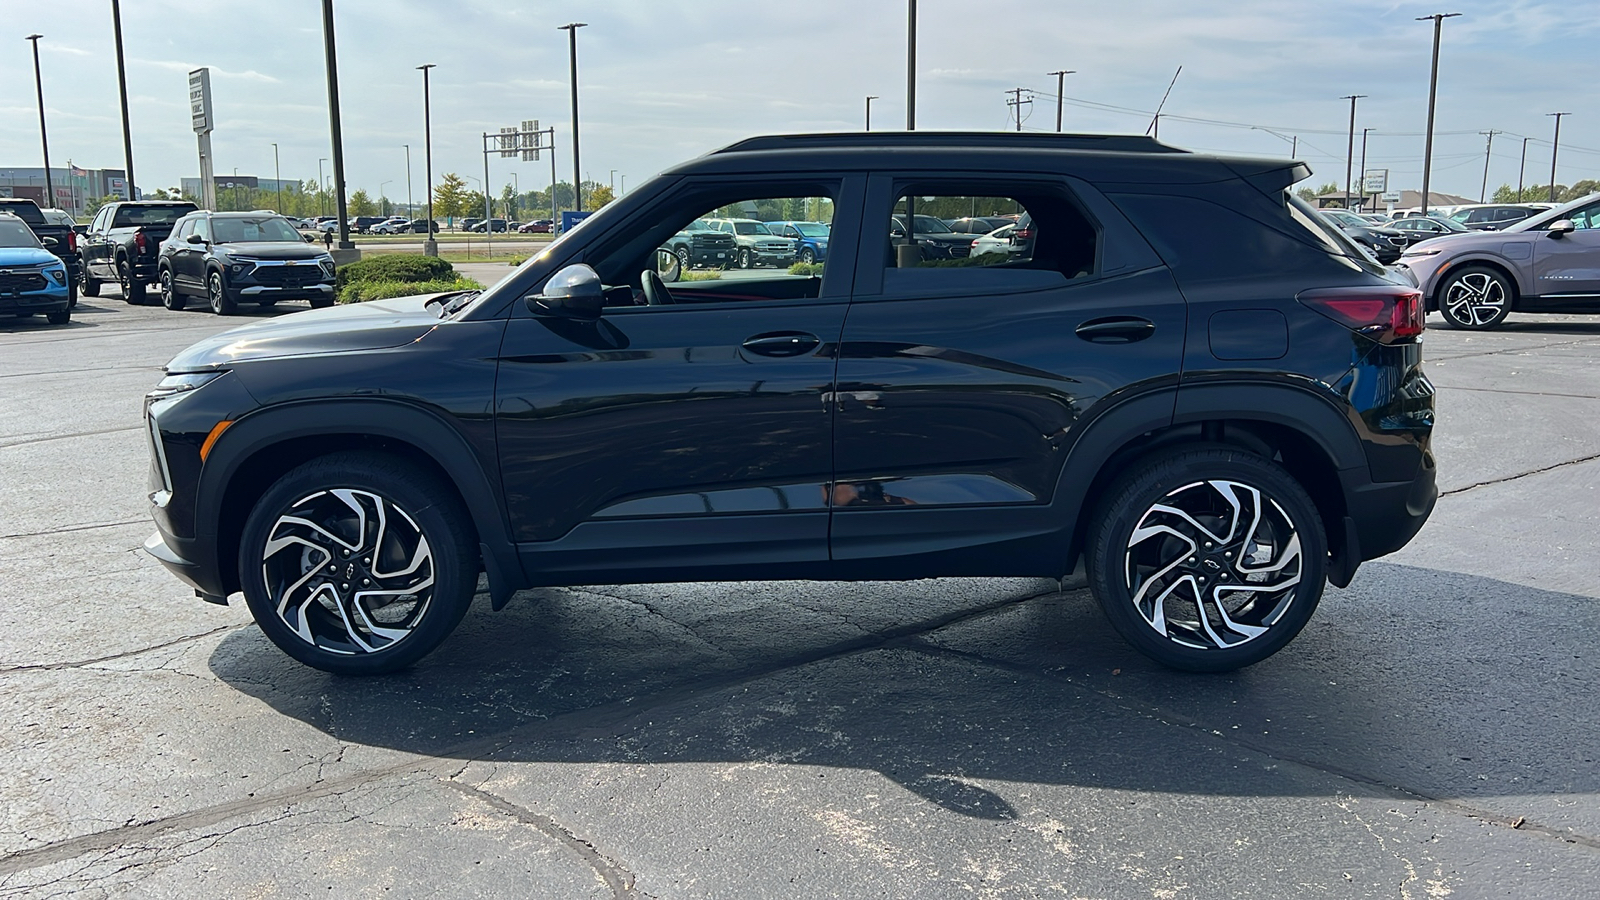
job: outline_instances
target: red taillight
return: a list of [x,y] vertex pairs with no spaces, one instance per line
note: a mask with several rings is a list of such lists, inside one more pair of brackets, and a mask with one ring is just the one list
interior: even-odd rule
[[139,254],[144,255],[147,251],[147,247],[148,243],[145,235],[141,229],[135,232],[133,238]]
[[67,248],[69,252],[77,253],[77,232],[69,229],[67,233]]
[[1389,343],[1421,335],[1424,329],[1425,311],[1421,291],[1399,286],[1375,286],[1319,289],[1303,292],[1297,298],[1302,304],[1380,343]]

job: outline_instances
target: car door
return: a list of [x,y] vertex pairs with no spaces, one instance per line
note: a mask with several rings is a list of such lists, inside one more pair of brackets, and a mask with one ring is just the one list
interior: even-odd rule
[[[771,269],[746,278],[672,284],[677,303],[634,306],[640,282],[629,278],[675,230],[730,203],[763,195],[762,183],[697,179],[685,183],[660,205],[592,237],[578,260],[593,266],[608,286],[608,306],[597,322],[538,316],[518,302],[501,349],[494,416],[508,514],[530,576],[560,582],[562,572],[629,572],[631,578],[691,578],[781,573],[816,576],[827,563],[827,487],[832,475],[832,396],[837,344],[850,297],[851,259],[830,266],[821,279]],[[840,222],[858,221],[865,176],[841,176],[805,185],[834,199]]]
[[1535,243],[1533,266],[1536,292],[1547,298],[1563,296],[1600,302],[1600,201],[1577,209],[1567,215],[1575,230],[1560,236],[1546,231]]
[[186,238],[193,233],[198,219],[186,218],[177,223],[165,244],[165,252],[174,283],[174,289],[180,292],[187,292],[194,289],[192,278],[192,259],[195,249],[195,245],[188,243]]
[[[1083,185],[1059,177],[1011,178],[973,173],[925,179],[874,175],[863,225],[855,291],[839,352],[831,551],[839,571],[862,577],[899,575],[895,560],[905,560],[907,573],[984,574],[1005,570],[1009,553],[1065,524],[1062,511],[1051,509],[1066,455],[1080,428],[1115,391],[1127,396],[1170,377],[1181,367],[1186,307],[1169,273],[1115,207]],[[892,244],[889,223],[909,195],[920,213],[970,206],[971,200],[1017,202],[1030,213],[1030,243],[1018,254],[965,265],[915,258],[917,248]]]
[[115,274],[109,267],[110,260],[108,239],[106,233],[109,227],[110,217],[113,211],[110,206],[100,210],[92,221],[83,243],[83,261],[87,272],[94,277],[104,280],[115,279]]

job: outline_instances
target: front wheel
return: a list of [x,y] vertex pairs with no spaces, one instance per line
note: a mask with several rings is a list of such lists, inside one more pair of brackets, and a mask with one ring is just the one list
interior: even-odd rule
[[1150,459],[1117,480],[1100,505],[1091,526],[1088,571],[1091,589],[1117,632],[1137,650],[1166,667],[1197,672],[1229,671],[1259,662],[1285,646],[1305,626],[1322,596],[1328,552],[1323,526],[1315,506],[1299,483],[1276,464],[1246,451],[1221,447],[1173,453]]
[[146,294],[144,283],[137,280],[126,257],[117,261],[117,270],[120,289],[125,302],[134,305],[144,305]]
[[804,248],[799,255],[799,262],[808,265],[816,263],[816,253],[810,248]]
[[46,318],[49,324],[54,325],[65,325],[69,323],[71,314],[70,308],[65,310],[46,312]]
[[173,275],[170,269],[164,268],[160,272],[159,282],[162,305],[169,310],[180,311],[186,307],[186,298],[176,289]]
[[239,557],[240,584],[252,614],[264,633],[284,652],[303,663],[333,673],[351,675],[383,674],[406,668],[440,644],[461,620],[475,592],[479,567],[475,531],[457,496],[434,476],[400,459],[367,453],[338,453],[304,463],[278,480],[251,510],[242,535]]
[[227,290],[221,271],[212,270],[208,276],[207,283],[207,293],[210,307],[213,313],[224,316],[234,315],[237,310],[237,305]]
[[1439,295],[1438,306],[1447,327],[1465,330],[1488,330],[1499,326],[1509,313],[1514,290],[1504,275],[1496,270],[1480,266],[1467,266],[1449,277]]
[[753,255],[749,249],[739,251],[738,257],[738,267],[742,269],[750,269],[754,267],[755,263]]

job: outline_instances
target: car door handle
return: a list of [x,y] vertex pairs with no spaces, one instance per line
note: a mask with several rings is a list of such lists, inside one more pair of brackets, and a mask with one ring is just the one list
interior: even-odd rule
[[1118,344],[1138,342],[1152,336],[1156,328],[1154,323],[1146,319],[1135,317],[1107,317],[1087,321],[1077,326],[1075,333],[1084,340],[1097,343]]
[[753,336],[744,341],[742,347],[752,353],[759,355],[773,357],[791,357],[803,355],[815,348],[821,343],[819,338],[813,334],[802,332],[775,332]]

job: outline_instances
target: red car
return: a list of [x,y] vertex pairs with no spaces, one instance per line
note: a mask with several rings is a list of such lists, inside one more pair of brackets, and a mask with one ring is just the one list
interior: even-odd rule
[[518,233],[538,233],[547,234],[552,232],[552,224],[550,220],[546,220],[540,219],[524,224],[517,228]]

